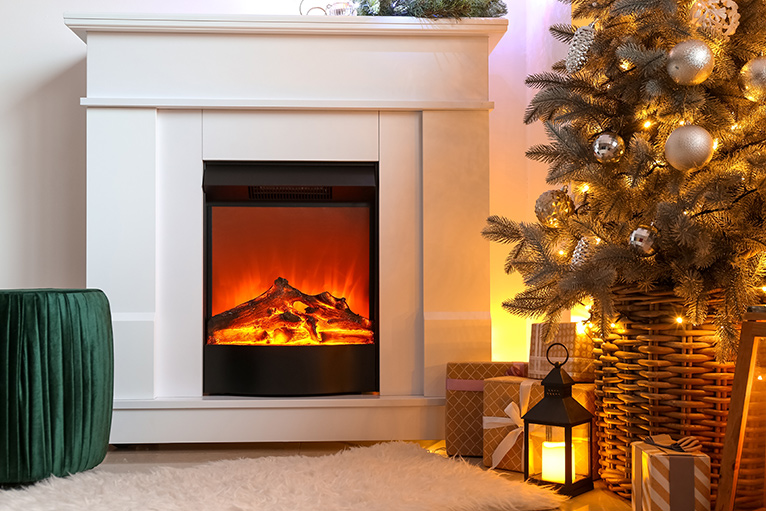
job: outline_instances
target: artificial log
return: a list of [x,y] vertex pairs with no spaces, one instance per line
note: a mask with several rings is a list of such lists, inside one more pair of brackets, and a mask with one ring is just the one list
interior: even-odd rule
[[292,345],[313,344],[368,344],[373,342],[372,324],[370,320],[351,311],[344,298],[337,298],[326,291],[316,295],[308,295],[289,285],[287,280],[280,277],[275,280],[274,285],[258,297],[212,317],[207,324],[208,344],[288,344]]

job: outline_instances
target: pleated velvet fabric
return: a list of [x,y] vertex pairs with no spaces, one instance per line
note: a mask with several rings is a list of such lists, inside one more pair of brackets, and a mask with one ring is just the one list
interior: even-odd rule
[[109,301],[101,290],[36,289],[38,290],[0,290],[0,483],[26,483],[40,480],[50,476],[64,476],[92,468],[102,462],[107,452],[112,412],[113,376],[113,338]]

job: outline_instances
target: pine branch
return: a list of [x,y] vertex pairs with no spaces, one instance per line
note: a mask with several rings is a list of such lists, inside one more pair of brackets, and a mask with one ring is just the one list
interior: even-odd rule
[[481,233],[484,238],[491,241],[505,244],[523,241],[523,237],[520,229],[517,223],[504,217],[494,215],[487,218],[487,226],[483,229]]
[[548,28],[553,37],[561,42],[568,44],[571,43],[573,36],[577,29],[577,27],[570,25],[559,24],[555,24]]

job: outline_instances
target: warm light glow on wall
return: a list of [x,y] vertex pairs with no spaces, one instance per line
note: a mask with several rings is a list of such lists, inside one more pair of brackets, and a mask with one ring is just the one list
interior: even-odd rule
[[[509,22],[508,30],[495,47],[490,56],[489,90],[496,107],[490,113],[490,203],[487,213],[501,215],[517,221],[529,221],[534,219],[534,200],[548,187],[537,163],[524,158],[525,149],[535,144],[548,142],[540,122],[527,126],[521,120],[530,92],[523,83],[527,75],[547,71],[555,63],[566,57],[567,46],[557,43],[548,30],[552,25],[571,23],[571,6],[555,0],[541,0],[528,3],[505,16]],[[502,302],[524,290],[523,280],[518,274],[506,275],[503,270],[508,251],[506,246],[490,243],[490,307],[492,326],[492,361],[528,361],[532,320],[512,314],[502,308]],[[517,191],[519,195],[509,194],[509,189]]]

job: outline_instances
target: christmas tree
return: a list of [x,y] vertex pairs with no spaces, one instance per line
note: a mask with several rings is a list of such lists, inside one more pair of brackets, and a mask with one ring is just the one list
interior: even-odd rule
[[[695,324],[714,321],[719,359],[729,359],[736,350],[738,326],[747,307],[761,301],[766,261],[766,8],[764,0],[697,0],[571,0],[576,26],[556,25],[549,29],[555,38],[569,45],[568,56],[549,71],[529,76],[526,83],[539,90],[526,109],[525,123],[543,122],[550,143],[528,148],[527,157],[548,165],[547,183],[555,187],[539,196],[535,208],[538,222],[519,222],[493,215],[482,233],[489,240],[511,244],[505,270],[522,274],[526,288],[503,305],[510,313],[543,318],[553,327],[563,311],[592,300],[594,325],[603,337],[619,316],[611,292],[618,286],[633,286],[642,290],[669,289],[684,301],[679,320]],[[555,328],[548,328],[548,338],[552,338]]]

